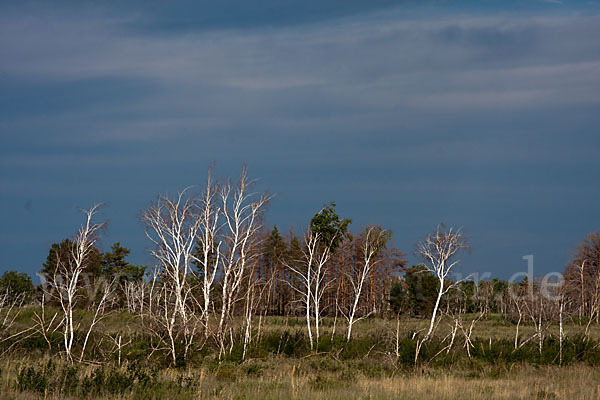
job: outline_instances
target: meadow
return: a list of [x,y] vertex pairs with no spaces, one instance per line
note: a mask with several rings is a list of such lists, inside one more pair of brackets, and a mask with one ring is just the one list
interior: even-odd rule
[[[87,359],[99,361],[68,362],[60,352],[61,333],[56,331],[48,344],[37,332],[16,340],[2,340],[0,395],[2,399],[204,399],[214,398],[239,399],[313,398],[318,399],[496,399],[594,399],[599,397],[600,368],[600,328],[594,323],[588,335],[584,336],[585,323],[573,320],[564,325],[565,335],[562,363],[558,357],[558,325],[548,325],[540,354],[536,340],[527,340],[535,335],[534,325],[522,324],[518,340],[522,347],[514,349],[515,324],[493,313],[473,325],[471,357],[466,353],[466,340],[458,335],[450,348],[446,349],[452,321],[442,317],[437,328],[435,338],[424,346],[419,361],[414,361],[415,342],[412,335],[427,326],[427,319],[401,317],[399,322],[395,319],[372,318],[357,322],[354,337],[347,343],[343,334],[345,324],[325,317],[318,348],[310,351],[302,318],[265,317],[260,327],[256,326],[249,354],[242,360],[240,345],[234,345],[224,359],[218,360],[215,342],[210,338],[182,365],[173,368],[161,351],[148,351],[150,345],[137,317],[124,312],[109,314],[92,338]],[[12,328],[17,330],[25,328],[38,308],[30,306],[22,310]],[[110,339],[118,335],[122,338],[120,353]],[[78,317],[82,322],[91,316],[80,309]]]

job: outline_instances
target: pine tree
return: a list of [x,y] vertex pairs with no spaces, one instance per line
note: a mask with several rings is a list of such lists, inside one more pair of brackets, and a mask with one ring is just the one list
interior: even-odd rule
[[[68,264],[73,262],[73,253],[75,249],[75,243],[70,239],[66,239],[59,243],[54,243],[49,250],[49,253],[40,273],[46,277],[52,276],[56,272],[59,262]],[[84,272],[90,274],[95,277],[100,275],[102,271],[102,255],[96,247],[92,247],[85,261],[85,267]]]
[[105,252],[102,256],[102,272],[108,279],[116,278],[120,281],[127,281],[138,280],[142,278],[146,268],[142,266],[135,266],[129,263],[125,258],[131,253],[128,248],[121,246],[120,242],[116,242],[111,247],[111,251]]

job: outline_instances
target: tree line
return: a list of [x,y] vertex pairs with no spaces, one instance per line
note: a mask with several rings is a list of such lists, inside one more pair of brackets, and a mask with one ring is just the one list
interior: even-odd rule
[[[422,346],[431,340],[441,320],[450,321],[451,335],[444,339],[451,348],[457,335],[463,337],[469,357],[474,323],[494,312],[515,325],[514,349],[537,339],[540,354],[549,326],[559,323],[562,358],[563,322],[569,319],[589,327],[600,318],[600,233],[589,234],[565,269],[564,280],[551,283],[530,276],[521,281],[453,279],[452,273],[459,260],[458,255],[469,246],[462,230],[440,225],[417,244],[415,252],[422,260],[422,264],[408,266],[405,254],[392,244],[392,232],[379,225],[367,226],[351,234],[351,219],[338,216],[335,203],[326,204],[311,219],[305,232],[282,234],[276,226],[267,230],[263,225],[265,208],[272,197],[266,193],[256,193],[244,167],[237,180],[216,181],[210,173],[200,194],[188,188],[171,197],[161,195],[140,214],[147,238],[153,245],[151,253],[155,262],[152,266],[135,266],[126,261],[130,251],[117,242],[102,254],[97,245],[104,223],[97,221],[99,205],[84,211],[84,222],[74,236],[52,245],[40,272],[44,282],[36,288],[26,274],[8,270],[0,279],[0,311],[5,313],[2,331],[9,332],[19,310],[26,304],[35,305],[32,326],[18,335],[39,335],[51,349],[53,336],[60,335],[60,351],[69,361],[84,361],[90,340],[111,312],[121,309],[137,317],[148,339],[150,351],[164,353],[174,366],[186,361],[189,355],[210,342],[214,344],[220,359],[232,351],[234,344],[241,345],[243,359],[254,340],[260,338],[263,321],[270,316],[303,318],[311,350],[316,349],[323,333],[323,317],[332,320],[334,333],[338,328],[349,342],[356,322],[373,317],[397,318],[399,325],[403,315],[427,318],[427,328],[414,333],[416,362]],[[521,324],[533,324],[536,334],[527,338],[519,336]],[[124,346],[121,334],[109,337],[119,350]],[[85,310],[89,315],[84,326],[77,310]]]

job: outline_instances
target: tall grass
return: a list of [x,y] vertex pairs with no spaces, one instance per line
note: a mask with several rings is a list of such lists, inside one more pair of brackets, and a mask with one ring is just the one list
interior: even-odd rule
[[546,366],[542,367],[520,364],[507,368],[497,368],[490,365],[476,369],[470,368],[443,369],[428,367],[408,371],[402,370],[383,376],[367,376],[354,366],[330,361],[272,359],[241,364],[223,363],[215,368],[190,368],[183,370],[163,369],[159,371],[131,368],[76,366],[48,361],[14,360],[2,369],[1,399],[100,399],[104,400],[123,399],[204,399],[213,398],[236,399],[281,399],[286,398],[307,399],[343,399],[366,398],[389,399],[597,399],[600,394],[596,383],[600,378],[600,370],[583,364],[566,367]]
[[[576,323],[566,325],[567,336],[563,344],[562,365],[559,365],[559,345],[554,326],[546,331],[541,354],[535,339],[514,350],[514,326],[498,318],[481,321],[474,330],[470,358],[466,352],[464,339],[458,334],[452,349],[446,350],[446,332],[442,321],[435,337],[424,344],[418,363],[414,359],[416,342],[412,335],[426,324],[424,320],[408,319],[402,321],[400,335],[397,339],[395,322],[382,319],[364,320],[357,324],[351,342],[346,341],[339,323],[336,334],[332,334],[333,324],[326,319],[322,335],[315,351],[311,351],[304,327],[299,319],[275,317],[265,319],[260,336],[255,333],[245,360],[242,361],[241,330],[224,360],[218,360],[215,343],[209,340],[177,368],[171,368],[165,353],[151,351],[151,338],[144,333],[132,315],[113,316],[92,337],[87,358],[94,362],[70,364],[60,355],[61,341],[60,331],[52,334],[50,350],[42,337],[33,333],[23,340],[12,339],[0,342],[0,399],[126,399],[279,398],[403,398],[407,399],[554,398],[598,398],[598,386],[592,383],[600,379],[600,329],[595,325],[589,337],[582,336],[583,327]],[[116,332],[122,333],[125,344],[120,364],[106,337]],[[520,328],[522,341],[533,335],[533,327],[525,325]]]

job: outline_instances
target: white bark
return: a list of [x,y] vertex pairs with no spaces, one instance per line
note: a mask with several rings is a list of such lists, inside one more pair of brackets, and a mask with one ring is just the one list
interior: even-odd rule
[[69,361],[73,361],[72,351],[75,340],[74,311],[77,302],[80,297],[81,286],[80,279],[87,265],[87,259],[91,253],[97,240],[98,231],[102,228],[104,224],[96,224],[91,221],[98,211],[99,205],[97,204],[88,210],[83,211],[86,216],[86,220],[83,226],[79,230],[75,238],[73,248],[70,253],[68,259],[61,258],[57,252],[57,264],[56,269],[49,278],[50,289],[46,288],[46,294],[53,296],[59,300],[61,306],[62,316],[61,325],[63,328],[63,345],[66,357]]
[[563,321],[564,303],[564,299],[562,298],[558,301],[560,302],[559,309],[559,365],[562,365],[563,361],[563,337],[564,333],[563,328]]
[[183,359],[186,359],[188,353],[193,344],[197,328],[197,320],[196,315],[191,308],[194,301],[190,279],[193,273],[191,264],[194,258],[193,253],[197,238],[202,225],[196,213],[197,209],[194,198],[186,196],[187,189],[182,191],[173,199],[160,195],[157,202],[143,213],[143,220],[147,226],[146,235],[156,246],[151,252],[157,260],[161,276],[161,292],[160,296],[161,314],[164,319],[161,324],[167,329],[169,347],[173,363],[176,363],[176,343],[180,336],[183,341],[184,349]]
[[368,279],[376,262],[375,257],[381,247],[385,232],[375,227],[371,227],[367,231],[361,248],[363,257],[362,264],[351,269],[348,278],[353,290],[353,299],[351,308],[348,315],[344,314],[348,322],[348,326],[346,338],[350,342],[353,325],[358,321],[366,317],[371,314],[369,313],[356,319],[356,314],[363,290],[364,284]]
[[217,333],[217,342],[220,348],[219,357],[224,356],[227,326],[232,314],[233,305],[239,300],[238,294],[244,275],[253,259],[259,255],[255,248],[258,244],[258,233],[261,228],[261,221],[264,208],[270,198],[266,193],[259,196],[249,191],[253,183],[247,178],[247,169],[243,168],[238,182],[235,186],[228,182],[219,188],[220,207],[224,222],[223,227],[222,252],[222,302]]
[[106,316],[105,311],[106,306],[108,301],[110,297],[113,293],[115,285],[115,280],[110,282],[106,282],[102,292],[102,296],[95,308],[95,312],[92,320],[88,329],[83,343],[82,348],[79,359],[79,362],[82,362],[90,335],[97,324]]
[[219,219],[220,221],[221,210],[216,203],[216,198],[218,191],[218,186],[213,183],[211,175],[209,171],[206,188],[199,202],[200,209],[198,213],[201,231],[198,237],[198,242],[201,247],[201,253],[199,257],[194,257],[202,271],[202,317],[205,339],[209,334],[209,325],[211,298],[211,292],[217,273],[221,259],[221,243],[218,238],[220,228]]
[[[309,230],[304,236],[303,259],[299,260],[301,267],[287,263],[286,266],[300,279],[300,284],[297,286],[289,282],[290,287],[301,295],[305,306],[305,312],[307,328],[311,350],[315,349],[315,343],[318,345],[320,330],[319,324],[321,316],[320,301],[328,285],[325,279],[325,265],[329,259],[331,254],[329,247],[322,243],[322,238],[320,234]],[[311,314],[314,316],[314,337],[312,327]]]
[[459,229],[455,231],[451,226],[446,233],[442,226],[438,226],[437,230],[433,233],[429,234],[425,240],[417,244],[417,251],[427,262],[426,267],[435,275],[439,282],[439,287],[435,305],[432,314],[428,330],[423,340],[426,340],[430,337],[433,331],[440,303],[443,296],[453,285],[445,287],[445,283],[452,269],[459,261],[452,261],[452,258],[463,248],[467,248],[466,239]]
[[[46,315],[45,302],[46,294],[42,294],[41,299],[41,309],[39,313],[37,311],[33,311],[33,315],[32,319],[33,323],[33,329],[37,332],[43,337],[47,344],[49,351],[52,347],[51,342],[49,339],[49,335],[57,331],[61,326],[60,321],[57,320],[58,312],[54,312],[54,313],[48,322]],[[55,320],[59,322],[55,326],[54,324]]]

